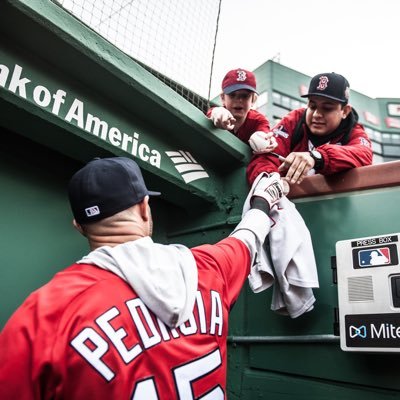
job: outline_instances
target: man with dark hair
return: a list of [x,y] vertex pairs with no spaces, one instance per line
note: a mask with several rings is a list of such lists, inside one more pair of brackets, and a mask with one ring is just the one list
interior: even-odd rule
[[[313,77],[310,83],[308,93],[301,97],[308,97],[308,104],[306,109],[302,108],[292,111],[281,120],[272,130],[278,144],[273,154],[266,152],[254,155],[247,169],[247,177],[250,185],[260,173],[278,171],[285,176],[289,183],[300,183],[308,174],[317,173],[327,175],[353,168],[372,164],[372,152],[370,140],[362,125],[358,124],[358,114],[349,103],[350,86],[346,78],[333,72],[319,74]],[[282,157],[276,157],[276,153]],[[285,159],[281,165],[281,159]]]
[[30,295],[8,321],[0,337],[0,398],[10,400],[52,399],[97,400],[107,399],[156,400],[213,398],[222,399],[226,397],[226,386],[228,315],[253,265],[257,264],[261,247],[270,229],[269,211],[283,196],[283,187],[279,174],[262,175],[250,192],[246,204],[249,200],[252,208],[244,213],[242,220],[231,235],[214,245],[204,245],[190,249],[181,245],[161,245],[151,240],[153,224],[148,198],[159,193],[147,191],[139,166],[129,158],[115,157],[91,161],[74,175],[69,184],[69,197],[76,227],[88,240],[91,252],[79,261],[55,275],[51,281]]

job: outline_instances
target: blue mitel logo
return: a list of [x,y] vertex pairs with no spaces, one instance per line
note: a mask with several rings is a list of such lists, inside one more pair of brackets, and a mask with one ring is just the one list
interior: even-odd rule
[[367,333],[366,326],[364,325],[357,327],[356,327],[352,325],[349,328],[350,339],[351,338],[359,337],[364,339],[367,337]]
[[390,255],[390,251],[388,247],[381,247],[383,248],[378,248],[366,250],[360,250],[358,254],[359,264],[360,267],[367,267],[377,265],[388,264],[391,262]]

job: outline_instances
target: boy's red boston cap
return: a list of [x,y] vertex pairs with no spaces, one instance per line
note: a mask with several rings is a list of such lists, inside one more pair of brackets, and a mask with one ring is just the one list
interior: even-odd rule
[[226,74],[222,82],[222,90],[224,94],[229,94],[235,91],[243,89],[251,91],[257,93],[256,84],[256,79],[254,74],[250,71],[239,68],[230,71]]

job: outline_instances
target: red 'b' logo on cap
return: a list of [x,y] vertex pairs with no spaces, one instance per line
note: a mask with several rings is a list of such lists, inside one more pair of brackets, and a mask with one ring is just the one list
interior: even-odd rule
[[319,84],[317,88],[315,89],[320,90],[325,90],[327,88],[329,80],[327,76],[321,76],[319,79]]

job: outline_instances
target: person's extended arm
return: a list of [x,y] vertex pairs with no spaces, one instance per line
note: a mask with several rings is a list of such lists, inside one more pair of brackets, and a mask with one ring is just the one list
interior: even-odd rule
[[[291,147],[291,138],[296,126],[298,120],[304,112],[304,109],[300,109],[293,111],[283,118],[279,123],[275,125],[271,131],[273,134],[277,145],[273,150],[274,152],[283,157],[289,155]],[[252,158],[246,170],[247,178],[250,185],[251,185],[259,174],[263,172],[271,173],[274,172],[278,172],[278,169],[282,162],[280,159],[270,153],[271,149],[268,150],[270,152],[255,154]]]
[[[271,176],[267,174],[261,174],[255,181],[245,202],[244,210],[241,222],[237,226],[228,238],[222,240],[214,245],[203,245],[192,249],[194,255],[196,259],[197,263],[206,258],[209,269],[211,264],[217,269],[225,281],[230,303],[234,302],[239,294],[242,286],[250,271],[251,266],[260,254],[260,250],[270,229],[271,221],[268,215],[270,208],[280,200],[284,193],[283,184],[278,173]],[[213,262],[209,263],[212,258]]]
[[371,143],[367,135],[361,125],[356,125],[351,133],[350,140],[345,145],[341,145],[340,141],[336,144],[327,143],[315,148],[319,157],[319,162],[313,157],[310,152],[293,152],[288,155],[284,163],[279,167],[279,171],[282,172],[290,183],[301,183],[313,167],[318,174],[327,175],[345,171],[349,169],[373,164],[372,163],[372,154]]
[[[284,189],[284,183],[280,178],[279,174],[275,173],[269,175],[266,173],[262,173],[257,177],[252,186],[246,199],[243,213],[242,220],[230,236],[234,237],[244,242],[249,249],[252,261],[257,256],[257,252],[264,242],[266,237],[270,230],[269,210],[287,193],[288,188]],[[251,208],[246,211],[247,207]]]

